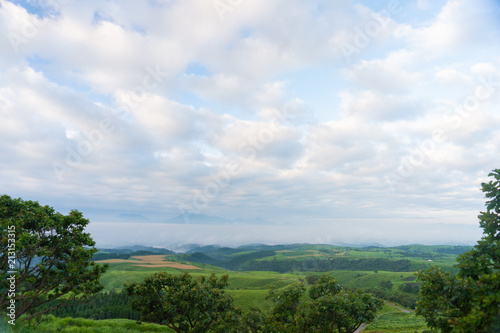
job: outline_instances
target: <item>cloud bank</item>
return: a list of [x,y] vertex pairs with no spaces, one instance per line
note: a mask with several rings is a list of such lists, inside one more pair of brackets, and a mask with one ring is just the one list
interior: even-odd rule
[[[282,241],[300,242],[300,230],[329,230],[339,222],[351,229],[346,238],[363,233],[362,242],[395,243],[386,233],[397,224],[398,236],[422,230],[441,232],[441,225],[475,226],[484,201],[479,185],[497,165],[500,148],[500,75],[498,2],[483,0],[420,1],[409,4],[392,0],[376,4],[368,1],[297,1],[158,0],[146,2],[128,1],[0,1],[0,192],[48,204],[63,212],[78,208],[96,225],[93,236],[103,243],[114,243],[116,236],[98,228],[121,214],[139,214],[158,224],[180,214],[205,214],[233,220],[262,218],[271,223],[267,235],[278,225]],[[226,232],[239,235],[238,242],[273,241],[265,235],[242,226]],[[456,242],[474,241],[478,236],[456,226]],[[405,242],[439,242],[440,238],[422,232]],[[314,241],[314,236],[304,235],[304,241]]]

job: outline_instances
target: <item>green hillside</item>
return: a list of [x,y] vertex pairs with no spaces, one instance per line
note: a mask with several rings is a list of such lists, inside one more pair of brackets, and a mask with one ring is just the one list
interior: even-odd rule
[[[71,331],[70,326],[80,332],[166,332],[170,331],[159,325],[137,325],[135,321],[118,317],[138,318],[138,313],[133,314],[122,309],[127,300],[112,301],[120,295],[124,283],[141,282],[148,276],[156,272],[163,271],[173,274],[180,274],[187,271],[193,276],[206,276],[214,272],[218,277],[225,273],[229,274],[229,284],[227,292],[233,299],[236,306],[245,313],[252,308],[270,309],[272,302],[266,298],[270,286],[282,288],[299,281],[312,281],[323,274],[333,275],[340,284],[349,289],[359,289],[373,293],[394,305],[385,307],[375,322],[365,328],[365,332],[420,332],[426,328],[424,320],[411,313],[403,313],[401,308],[411,309],[415,305],[418,288],[415,273],[418,269],[424,269],[436,264],[452,271],[457,255],[471,248],[460,246],[433,246],[413,245],[388,248],[380,247],[352,247],[325,245],[299,244],[269,246],[265,245],[247,246],[234,248],[211,246],[193,247],[185,253],[175,253],[167,249],[136,247],[132,249],[102,249],[93,258],[98,262],[109,262],[110,268],[101,279],[106,292],[115,292],[102,298],[101,303],[92,305],[81,305],[56,312],[56,316],[70,316],[74,314],[92,316],[96,319],[116,318],[96,321],[80,318],[76,319],[47,317],[50,319],[37,327],[39,332]],[[105,304],[114,301],[114,306]]]

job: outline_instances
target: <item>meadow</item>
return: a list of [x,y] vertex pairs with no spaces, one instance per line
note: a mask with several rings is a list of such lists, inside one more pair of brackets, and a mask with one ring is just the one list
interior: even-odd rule
[[[187,271],[195,277],[214,273],[219,276],[223,274],[229,274],[229,285],[227,292],[233,299],[236,306],[246,312],[254,306],[265,310],[272,306],[266,296],[271,285],[281,288],[300,281],[306,283],[323,274],[333,275],[340,284],[347,288],[371,292],[387,300],[386,305],[376,320],[365,328],[363,332],[420,332],[427,329],[423,318],[415,316],[411,309],[417,297],[416,292],[407,288],[416,285],[415,271],[437,265],[452,271],[457,255],[471,248],[452,246],[425,246],[417,245],[388,248],[376,247],[343,247],[327,245],[296,244],[271,246],[262,245],[241,247],[236,249],[212,246],[204,247],[194,247],[185,253],[168,253],[151,247],[140,252],[129,251],[129,257],[123,255],[123,250],[106,249],[97,254],[96,259],[105,256],[106,260],[95,260],[108,263],[110,267],[101,280],[106,292],[120,292],[125,283],[140,282],[146,277],[156,272],[163,271],[173,274],[180,274]],[[138,325],[135,320],[120,319],[95,320],[79,318],[58,318],[50,316],[37,327],[36,332],[169,332],[169,330],[159,325]],[[247,267],[261,267],[264,261],[265,267],[276,268],[276,271],[246,270]],[[342,269],[324,270],[336,265]],[[286,272],[280,272],[283,267],[292,267]],[[393,271],[399,267],[403,267],[404,271]]]

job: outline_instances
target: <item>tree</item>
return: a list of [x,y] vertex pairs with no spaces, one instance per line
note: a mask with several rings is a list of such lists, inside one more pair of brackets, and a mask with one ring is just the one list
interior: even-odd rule
[[[1,233],[0,282],[0,307],[4,307],[15,305],[14,319],[24,314],[29,314],[22,320],[29,320],[35,316],[63,306],[67,302],[77,299],[84,302],[88,297],[104,289],[99,281],[101,276],[109,266],[95,264],[91,259],[98,249],[92,248],[95,244],[89,234],[84,232],[84,228],[90,222],[79,212],[73,209],[67,216],[59,213],[49,206],[42,206],[37,202],[14,199],[4,194],[0,198],[0,229]],[[41,310],[36,309],[41,305],[56,299],[61,301],[52,307]]]
[[207,278],[203,276],[196,280],[187,273],[180,275],[172,275],[165,272],[161,272],[148,277],[141,283],[125,284],[125,291],[136,298],[131,302],[132,308],[140,312],[141,320],[165,325],[177,332],[206,332],[210,330],[217,331],[231,331],[230,327],[237,325],[239,311],[235,308],[231,297],[226,295],[223,289],[228,286],[228,275],[224,275],[218,280],[214,273]]
[[[258,311],[253,311],[246,319],[248,331],[253,332],[292,333],[299,332],[328,332],[353,333],[362,323],[374,320],[376,312],[382,307],[383,302],[371,295],[358,291],[350,291],[341,287],[332,276],[324,275],[309,289],[308,297],[305,297],[306,288],[302,283],[290,285],[281,289],[271,288],[268,297],[274,304],[266,318],[258,320]],[[266,314],[260,312],[262,316]],[[257,328],[258,324],[262,325]]]
[[309,294],[312,299],[311,306],[311,310],[312,321],[317,329],[322,332],[332,332],[336,329],[340,333],[351,333],[356,331],[362,323],[367,323],[373,321],[376,317],[376,312],[382,308],[383,302],[370,294],[358,290],[352,291],[342,288],[333,277],[327,275],[323,275],[315,286],[311,287]]
[[393,283],[391,281],[387,280],[383,281],[382,281],[378,284],[381,289],[382,287],[382,289],[390,291],[393,287]]
[[457,275],[434,267],[425,272],[419,271],[419,278],[423,283],[420,290],[420,299],[417,305],[417,314],[424,316],[430,327],[439,329],[443,332],[494,332],[498,327],[500,320],[500,169],[495,169],[488,175],[495,179],[481,185],[486,197],[486,212],[479,212],[480,226],[483,230],[483,236],[476,246],[470,251],[460,255],[457,261],[459,271]]
[[307,317],[307,303],[302,300],[303,296],[307,290],[303,283],[294,283],[282,289],[278,289],[273,286],[272,285],[266,298],[271,300],[274,304],[269,314],[268,318],[264,321],[266,324],[263,329],[268,332],[309,332],[310,322]]
[[419,271],[419,280],[423,282],[419,292],[419,299],[417,303],[417,314],[425,317],[428,326],[435,329],[439,329],[442,332],[453,332],[453,327],[457,326],[457,332],[460,332],[459,326],[452,325],[452,323],[465,316],[471,311],[471,304],[470,302],[472,289],[468,281],[460,279],[452,272],[445,272],[440,268],[434,266],[425,272]]
[[311,286],[316,284],[320,278],[320,276],[318,275],[309,275],[305,277],[305,279],[308,285],[312,285]]

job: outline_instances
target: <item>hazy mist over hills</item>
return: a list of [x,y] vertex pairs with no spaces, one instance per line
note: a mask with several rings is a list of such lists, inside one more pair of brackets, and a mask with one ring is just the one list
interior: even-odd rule
[[384,223],[377,226],[370,222],[357,221],[356,223],[330,223],[316,226],[292,225],[221,224],[176,224],[154,223],[94,223],[89,226],[89,230],[93,235],[98,247],[114,247],[138,244],[172,249],[181,248],[186,244],[237,246],[254,243],[273,244],[301,243],[364,246],[369,245],[391,246],[413,244],[436,245],[473,245],[481,236],[481,229],[476,226],[447,224],[433,224],[413,223],[411,228],[401,228],[399,222]]

